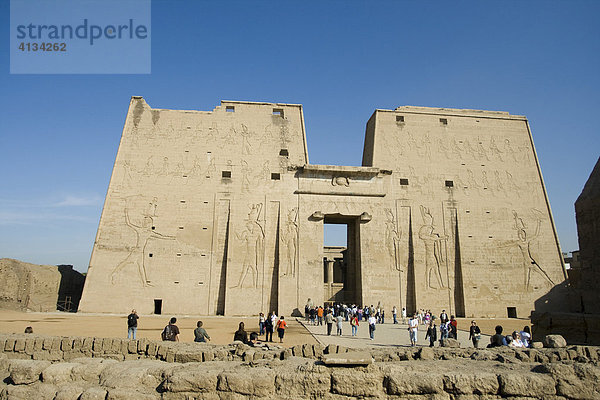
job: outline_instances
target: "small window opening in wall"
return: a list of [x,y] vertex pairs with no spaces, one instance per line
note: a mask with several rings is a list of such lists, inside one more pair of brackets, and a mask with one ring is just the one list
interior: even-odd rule
[[409,185],[409,180],[406,178],[400,178],[400,185]]
[[206,257],[206,254],[201,254],[202,257]]
[[177,257],[181,257],[182,254],[181,253],[177,253]]
[[148,255],[149,257],[153,257],[153,253],[149,253]]
[[448,187],[453,187],[453,181],[450,180],[446,180],[445,182],[445,186]]
[[494,285],[493,288],[494,289],[496,290],[500,288],[496,285]]
[[289,155],[289,153],[287,149],[281,149],[279,153],[280,156],[283,156],[288,157]]
[[492,236],[488,236],[489,239],[492,239],[494,237]]
[[465,166],[466,164],[465,163],[461,163],[461,166]]
[[189,153],[189,150],[186,150],[183,152],[188,153]]
[[440,118],[439,120],[442,125],[447,125],[448,123],[448,122],[447,118]]
[[271,173],[271,180],[280,180],[281,178],[280,173]]
[[226,112],[235,112],[235,106],[226,106]]
[[206,204],[210,203],[207,201],[202,202],[205,204]]
[[490,211],[485,211],[486,214],[490,214]]
[[183,175],[183,178],[187,178],[188,176],[187,175]]
[[474,260],[470,260],[470,263],[473,264],[476,262]]
[[181,202],[182,204],[187,202],[184,200],[180,200],[180,204]]
[[207,155],[211,155],[212,154],[209,150],[207,153]]
[[204,283],[205,282],[201,281],[197,283],[200,285],[203,285]]
[[273,111],[273,115],[282,117],[283,119],[284,115],[284,110],[279,108],[274,108]]
[[400,115],[397,115],[396,118],[396,122],[404,123],[405,121],[405,120],[404,116]]
[[491,264],[495,264],[495,260],[491,260]]
[[204,227],[201,229],[206,230],[207,230],[207,227]]
[[222,171],[222,178],[231,178],[232,174],[231,176],[231,171]]
[[158,315],[162,314],[162,299],[154,299],[154,314],[158,314]]
[[174,284],[179,284],[179,281],[174,281]]
[[178,229],[182,230],[185,228],[183,226],[179,226]]
[[153,226],[152,225],[151,230],[155,230],[155,226]]
[[468,235],[469,239],[470,238],[474,237],[472,235]]
[[470,213],[470,210],[466,210],[466,213]]
[[507,312],[508,318],[517,318],[517,312],[516,307],[507,307]]

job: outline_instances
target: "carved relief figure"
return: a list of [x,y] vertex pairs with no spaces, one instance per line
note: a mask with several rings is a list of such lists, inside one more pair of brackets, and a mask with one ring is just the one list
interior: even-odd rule
[[531,228],[528,228],[524,221],[515,210],[512,211],[514,220],[513,228],[516,230],[518,239],[507,243],[500,247],[518,247],[522,258],[522,262],[524,277],[524,290],[530,291],[531,275],[532,271],[538,272],[546,281],[554,287],[555,284],[546,272],[539,264],[532,253],[531,248],[531,242],[535,240],[539,236],[542,217],[543,214],[539,211],[534,209],[533,211],[535,215],[535,228],[533,232]]
[[445,287],[442,280],[441,273],[441,267],[445,262],[444,254],[447,237],[446,235],[441,235],[435,232],[433,217],[428,208],[421,205],[421,213],[423,221],[423,225],[419,231],[419,238],[424,241],[425,247],[426,281],[428,287],[432,289],[437,289]]
[[396,225],[396,221],[391,209],[387,208],[385,209],[386,219],[386,243],[388,250],[392,260],[391,266],[391,270],[402,271],[400,263],[400,247],[401,231]]
[[[147,257],[146,248],[151,239],[166,240],[175,240],[175,236],[164,235],[152,229],[153,223],[153,215],[145,215],[142,221],[141,225],[137,225],[132,222],[130,218],[128,208],[125,208],[125,221],[128,227],[134,230],[136,234],[136,244],[127,257],[114,268],[111,274],[111,283],[115,284],[119,272],[126,266],[130,264],[136,265],[138,270],[139,276],[143,287],[152,286],[148,281],[146,262]],[[156,210],[155,197],[149,204],[155,216]]]
[[298,213],[298,208],[294,206],[287,215],[286,225],[282,233],[282,238],[286,248],[286,253],[287,263],[285,271],[282,275],[285,276],[295,276],[296,268],[296,261],[298,233],[298,225],[297,221]]
[[249,141],[250,133],[247,126],[243,124],[241,126],[241,131],[240,135],[242,136],[242,155],[250,155],[251,153],[251,146]]
[[250,190],[249,169],[248,163],[244,160],[241,161],[242,182],[242,192],[248,193]]
[[211,159],[207,168],[205,175],[207,178],[211,178],[215,173],[216,172],[216,168],[215,164],[214,159]]
[[502,153],[498,147],[495,140],[495,137],[492,137],[490,143],[489,147],[490,155],[500,160],[501,161],[503,161]]
[[249,271],[252,276],[252,287],[255,288],[258,286],[258,267],[261,263],[263,251],[264,239],[265,234],[262,226],[259,221],[260,215],[262,208],[262,202],[252,205],[245,224],[245,229],[240,233],[236,233],[237,239],[243,243],[244,251],[244,257],[242,267],[242,272],[238,284],[232,288],[242,288]]

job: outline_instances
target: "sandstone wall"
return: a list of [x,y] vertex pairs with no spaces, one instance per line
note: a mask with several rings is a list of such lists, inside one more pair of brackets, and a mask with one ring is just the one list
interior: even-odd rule
[[11,259],[0,259],[0,281],[2,281],[2,285],[0,285],[0,307],[22,310],[43,311],[56,311],[61,276],[57,267],[46,265],[35,265]]
[[[191,399],[200,398],[223,399],[262,398],[305,399],[382,398],[439,399],[497,399],[501,398],[592,399],[600,397],[600,372],[597,348],[576,346],[562,349],[533,349],[517,351],[508,348],[492,350],[429,348],[406,348],[373,350],[374,363],[364,367],[327,367],[320,360],[323,356],[314,352],[347,351],[333,346],[326,349],[315,346],[300,346],[279,351],[254,349],[243,345],[231,346],[214,346],[199,344],[170,344],[114,339],[49,337],[18,335],[0,335],[4,352],[0,354],[0,399],[34,398],[39,399]],[[128,355],[145,357],[154,354],[151,358],[119,361],[114,359],[118,353],[121,360]],[[53,353],[54,360],[42,359],[34,355]],[[84,349],[75,357],[75,348]],[[156,357],[172,362],[158,361]]]

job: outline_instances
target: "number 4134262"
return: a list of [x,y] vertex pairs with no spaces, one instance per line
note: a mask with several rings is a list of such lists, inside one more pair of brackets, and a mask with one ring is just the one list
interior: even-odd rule
[[24,51],[40,51],[53,52],[51,51],[58,52],[66,52],[66,43],[57,43],[47,42],[37,43],[21,42],[17,49]]

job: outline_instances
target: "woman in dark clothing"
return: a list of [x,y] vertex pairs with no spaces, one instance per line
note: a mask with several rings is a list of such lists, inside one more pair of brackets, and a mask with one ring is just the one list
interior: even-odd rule
[[239,329],[235,332],[233,341],[240,341],[244,343],[245,345],[248,341],[248,337],[247,333],[244,328],[244,322],[240,322],[239,325]]
[[265,331],[266,335],[265,338],[265,342],[273,342],[273,323],[271,318],[270,316],[266,318],[265,323]]
[[473,320],[471,323],[470,330],[469,339],[471,339],[473,344],[474,348],[478,348],[479,342],[481,338],[481,331],[479,327],[477,326],[476,321]]
[[437,339],[437,331],[436,326],[433,320],[431,320],[428,328],[427,331],[425,339],[429,338],[430,344],[429,348],[430,347],[434,347],[434,344]]

